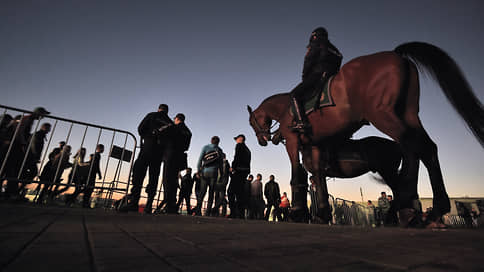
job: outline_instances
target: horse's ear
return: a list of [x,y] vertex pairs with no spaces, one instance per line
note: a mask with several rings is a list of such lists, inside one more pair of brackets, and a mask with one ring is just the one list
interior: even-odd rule
[[248,105],[247,104],[247,109],[250,115],[252,112],[252,108]]

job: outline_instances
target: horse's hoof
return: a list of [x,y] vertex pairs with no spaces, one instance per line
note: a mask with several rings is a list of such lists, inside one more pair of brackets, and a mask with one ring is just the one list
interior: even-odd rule
[[446,225],[440,222],[437,222],[433,221],[429,223],[426,227],[428,229],[446,229],[447,227]]
[[400,225],[403,229],[404,228],[412,227],[411,222],[413,222],[416,218],[416,213],[414,209],[408,208],[404,208],[406,209],[402,209],[399,211]]
[[291,222],[302,223],[308,223],[309,221],[309,211],[308,213],[307,209],[291,209],[290,214],[289,212],[289,217],[291,221]]

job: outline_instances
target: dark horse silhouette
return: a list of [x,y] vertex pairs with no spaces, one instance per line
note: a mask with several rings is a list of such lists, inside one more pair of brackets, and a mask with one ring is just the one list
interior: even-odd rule
[[450,102],[467,124],[480,143],[484,146],[484,110],[455,61],[439,48],[430,44],[418,42],[401,44],[392,51],[382,52],[356,58],[347,63],[333,79],[330,86],[333,100],[336,106],[321,108],[309,114],[308,118],[314,130],[310,137],[302,137],[291,131],[289,127],[293,119],[289,110],[290,98],[288,93],[274,95],[268,98],[254,111],[248,106],[250,117],[249,121],[255,132],[260,145],[266,146],[271,137],[271,124],[273,120],[280,122],[280,132],[286,140],[286,148],[292,167],[291,187],[293,191],[293,210],[295,214],[302,213],[302,219],[307,212],[307,206],[303,199],[297,197],[297,193],[302,186],[307,186],[307,181],[299,179],[300,171],[299,150],[306,157],[311,157],[313,175],[318,181],[318,216],[322,222],[328,222],[330,218],[330,209],[328,201],[328,192],[324,175],[320,166],[321,150],[313,147],[322,145],[330,139],[348,138],[363,125],[364,120],[371,122],[375,127],[392,138],[400,145],[403,155],[402,167],[399,178],[399,203],[401,223],[404,226],[413,219],[418,197],[417,189],[419,160],[423,162],[429,173],[433,195],[433,205],[435,224],[441,225],[441,216],[450,211],[450,202],[444,184],[437,152],[437,147],[422,126],[419,116],[419,77],[417,67],[426,71],[435,79]]

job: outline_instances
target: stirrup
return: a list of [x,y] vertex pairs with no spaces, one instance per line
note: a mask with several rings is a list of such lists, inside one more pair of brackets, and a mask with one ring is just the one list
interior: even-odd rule
[[299,133],[304,134],[311,128],[311,125],[307,124],[303,122],[298,122],[295,124],[290,126],[290,128],[291,130]]

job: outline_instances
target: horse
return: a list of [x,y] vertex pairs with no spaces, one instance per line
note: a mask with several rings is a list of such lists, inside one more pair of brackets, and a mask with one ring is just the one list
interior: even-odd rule
[[[398,202],[400,211],[401,225],[405,227],[415,218],[418,198],[417,188],[419,164],[420,159],[428,171],[433,192],[434,222],[437,226],[442,226],[442,216],[450,211],[450,203],[444,183],[437,152],[437,147],[424,128],[419,117],[419,71],[427,71],[438,84],[449,101],[463,119],[481,145],[484,146],[484,108],[475,95],[456,62],[443,50],[431,44],[420,42],[412,42],[399,45],[392,51],[385,51],[355,58],[344,65],[330,82],[331,95],[335,105],[317,109],[307,116],[312,128],[312,135],[300,135],[289,128],[294,119],[290,112],[290,93],[276,94],[264,100],[254,111],[248,106],[250,124],[261,146],[266,146],[272,135],[271,126],[273,120],[280,123],[279,131],[286,141],[286,148],[291,164],[291,189],[296,190],[305,185],[306,181],[299,178],[301,166],[298,153],[302,150],[303,156],[310,157],[312,174],[319,181],[317,187],[319,202],[317,216],[325,223],[330,221],[330,211],[326,182],[320,167],[321,149],[313,147],[326,143],[331,138],[347,139],[367,121],[399,144],[403,155],[403,161],[399,177],[400,181]],[[304,199],[293,199],[293,212],[304,218],[307,208]]]
[[[370,136],[358,140],[350,139],[340,139],[325,144],[335,145],[330,151],[334,154],[330,154],[331,162],[320,160],[320,168],[324,177],[335,178],[354,178],[370,172],[377,173],[380,177],[373,178],[380,183],[388,185],[392,191],[395,198],[398,198],[399,192],[399,167],[402,161],[403,155],[398,143],[394,141],[380,137]],[[304,173],[306,169],[310,172],[314,172],[312,158],[312,154],[303,154],[303,164],[305,169],[301,169]],[[300,188],[293,193],[293,198],[307,198],[304,194],[308,187],[301,184]],[[311,152],[315,149],[327,148],[325,147],[314,146],[310,149],[303,150],[306,152]],[[301,179],[307,178],[307,173],[301,175]],[[301,196],[297,196],[297,192],[301,192]],[[307,221],[307,218],[301,221]]]

